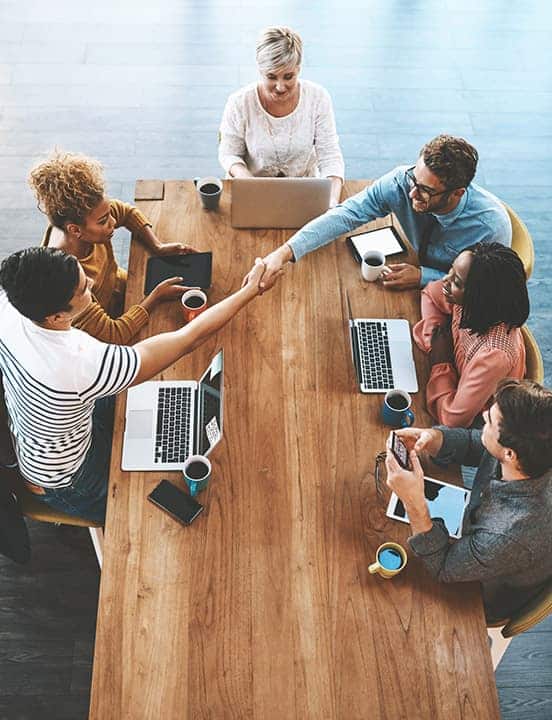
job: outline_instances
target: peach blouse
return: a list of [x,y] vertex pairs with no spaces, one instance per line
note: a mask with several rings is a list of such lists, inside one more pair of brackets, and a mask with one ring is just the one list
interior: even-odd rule
[[492,327],[483,337],[460,327],[462,307],[448,304],[443,295],[443,281],[439,280],[428,284],[422,292],[421,307],[422,319],[414,326],[413,333],[415,341],[424,352],[429,353],[433,328],[442,324],[452,315],[451,325],[455,363],[440,363],[433,366],[426,389],[427,409],[438,422],[451,427],[469,427],[479,413],[488,407],[499,381],[505,377],[523,378],[526,370],[524,341],[519,327],[508,331],[505,323]]

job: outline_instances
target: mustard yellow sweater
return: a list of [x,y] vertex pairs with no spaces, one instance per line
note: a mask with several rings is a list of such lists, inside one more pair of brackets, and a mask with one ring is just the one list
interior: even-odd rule
[[[92,292],[92,303],[72,321],[74,326],[105,342],[119,344],[127,344],[149,320],[148,312],[141,306],[135,304],[122,314],[126,284],[126,271],[118,266],[115,259],[111,242],[104,244],[93,244],[89,256],[78,259],[85,273],[93,281]],[[133,233],[139,234],[142,229],[151,224],[136,207],[118,200],[110,200],[111,212],[118,227],[124,226]],[[53,226],[49,226],[42,241],[42,246],[48,246]]]

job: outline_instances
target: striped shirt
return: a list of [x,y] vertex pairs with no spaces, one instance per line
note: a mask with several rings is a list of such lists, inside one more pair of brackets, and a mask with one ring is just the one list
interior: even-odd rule
[[136,377],[140,366],[140,358],[135,348],[104,343],[75,328],[66,331],[48,330],[37,325],[20,314],[8,300],[5,292],[0,288],[0,368],[3,378],[6,404],[21,474],[35,484],[50,488],[69,487],[73,475],[83,462],[92,442],[92,415],[96,399],[117,394],[128,387]]

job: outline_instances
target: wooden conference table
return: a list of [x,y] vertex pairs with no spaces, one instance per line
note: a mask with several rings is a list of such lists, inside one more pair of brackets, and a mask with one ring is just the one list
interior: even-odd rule
[[[120,470],[125,397],[118,397],[94,661],[90,718],[97,720],[187,719],[328,720],[499,719],[498,703],[479,590],[475,584],[440,585],[433,581],[410,551],[407,568],[391,581],[367,574],[377,548],[386,539],[406,543],[409,526],[385,518],[385,506],[377,498],[373,474],[375,453],[383,449],[388,431],[379,420],[382,397],[357,393],[349,347],[344,290],[348,289],[355,316],[405,317],[414,322],[419,316],[418,292],[393,293],[361,279],[358,267],[341,239],[292,266],[274,289],[255,300],[211,340],[162,374],[162,378],[198,379],[219,347],[225,350],[225,438],[212,452],[213,474],[209,488],[199,498],[207,509],[190,527],[182,527],[145,499],[163,476],[183,487],[178,473],[128,473]],[[184,241],[213,254],[213,285],[208,298],[213,304],[237,288],[256,256],[263,256],[293,233],[280,230],[243,231],[230,228],[230,190],[227,182],[219,213],[202,211],[191,181],[142,181],[137,184],[137,204],[151,220],[160,239]],[[136,241],[131,250],[127,304],[141,299],[146,253]],[[182,319],[176,303],[159,306],[141,337],[181,326]],[[420,391],[413,402],[418,424],[429,424]],[[426,359],[415,349],[420,387],[424,388],[428,371]],[[364,181],[346,182],[346,197],[366,186]]]

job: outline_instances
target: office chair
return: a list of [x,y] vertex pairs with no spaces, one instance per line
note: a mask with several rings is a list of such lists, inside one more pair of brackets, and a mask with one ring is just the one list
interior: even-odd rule
[[514,210],[505,203],[501,201],[509,216],[512,227],[512,248],[519,256],[522,261],[526,274],[527,278],[531,277],[534,265],[534,246],[529,231],[524,223]]
[[495,671],[499,663],[507,649],[513,637],[528,630],[543,620],[552,613],[552,577],[546,584],[542,591],[521,608],[502,626],[491,626],[487,628],[488,633],[492,640],[491,653],[493,661],[493,667]]

